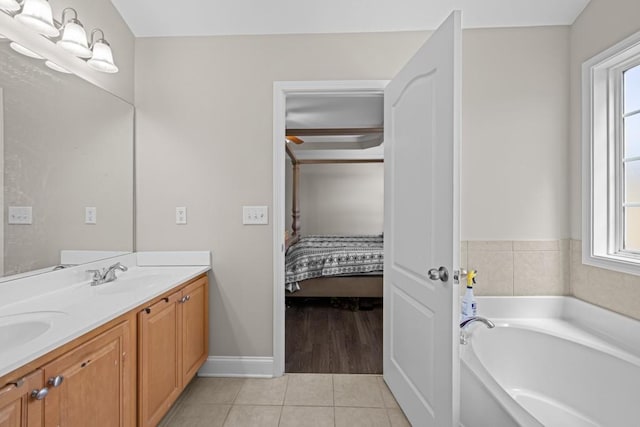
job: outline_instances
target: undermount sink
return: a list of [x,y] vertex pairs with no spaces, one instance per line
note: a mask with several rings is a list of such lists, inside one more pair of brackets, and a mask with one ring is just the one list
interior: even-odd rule
[[4,349],[13,347],[24,344],[37,338],[45,333],[51,328],[54,318],[66,315],[66,313],[59,311],[38,311],[4,316],[0,316],[0,349]]

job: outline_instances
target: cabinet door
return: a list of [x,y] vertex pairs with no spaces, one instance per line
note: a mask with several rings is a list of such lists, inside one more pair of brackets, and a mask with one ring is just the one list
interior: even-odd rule
[[181,318],[178,312],[178,302],[182,295],[179,291],[140,312],[138,316],[139,340],[139,412],[140,426],[155,426],[159,421],[182,391],[181,374],[180,368],[181,364],[180,341]]
[[[129,322],[125,321],[82,345],[70,351],[43,368],[49,392],[45,402],[45,426],[93,426],[116,427],[129,425],[130,417],[128,413],[130,395],[128,383],[130,364],[125,358],[129,351],[130,340],[129,333]],[[62,376],[62,383],[56,387],[52,380]]]
[[43,400],[39,400],[31,396],[32,391],[38,391],[43,389],[43,372],[38,370],[13,384],[9,384],[0,390],[0,427],[38,427],[42,426],[42,422]]
[[207,278],[203,277],[183,289],[181,301],[182,317],[183,321],[182,326],[182,366],[183,384],[187,384],[191,380],[208,356],[208,285]]

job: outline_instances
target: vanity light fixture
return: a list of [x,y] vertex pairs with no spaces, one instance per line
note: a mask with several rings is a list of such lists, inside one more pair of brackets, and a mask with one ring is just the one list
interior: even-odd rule
[[19,2],[15,0],[0,0],[0,9],[6,10],[9,11],[16,11],[20,10],[20,6],[21,7]]
[[67,74],[71,74],[71,72],[64,68],[51,61],[47,60],[46,62],[45,60],[45,65],[49,68],[58,72],[64,73]]
[[[56,43],[58,46],[76,56],[82,58],[88,58],[92,56],[92,51],[89,49],[85,29],[78,19],[76,10],[72,8],[65,8],[62,13],[62,17],[61,38]],[[74,17],[67,18],[68,13],[72,13]]]
[[57,37],[60,33],[53,20],[53,15],[51,7],[47,0],[24,0],[22,10],[13,18],[26,26],[43,35],[49,37]]
[[[110,73],[115,73],[119,71],[113,60],[113,55],[109,43],[105,40],[103,31],[99,29],[94,29],[91,34],[91,45],[92,55],[90,59],[88,59],[87,63],[92,69],[103,72]],[[93,39],[98,31],[102,36],[96,40]]]
[[42,56],[23,46],[15,42],[11,42],[10,47],[15,51],[21,54],[31,58],[38,59],[44,59]]
[[[79,20],[77,11],[72,8],[63,8],[61,23],[54,20],[51,7],[48,0],[0,0],[0,12],[12,16],[17,21],[49,39],[62,49],[69,53],[86,61],[89,67],[100,72],[111,73],[118,73],[118,68],[113,61],[113,53],[109,44],[105,39],[104,32],[100,29],[94,29],[91,34],[91,44],[88,43],[86,31]],[[43,57],[19,44],[12,42],[11,46],[15,51],[32,58],[43,59]],[[47,66],[57,71],[66,72],[70,71],[48,60]]]

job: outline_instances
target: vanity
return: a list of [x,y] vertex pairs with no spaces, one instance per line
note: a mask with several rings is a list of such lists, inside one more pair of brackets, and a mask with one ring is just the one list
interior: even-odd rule
[[[210,269],[209,252],[167,253],[141,252],[98,261],[45,274],[12,281],[0,286],[0,426],[156,426],[208,357],[208,273]],[[116,280],[94,286],[88,270],[107,268],[119,262],[127,271],[118,271]]]
[[[28,32],[10,16],[0,13],[4,38],[0,38],[0,172],[0,370],[0,427],[67,426],[156,426],[208,356],[208,272],[211,268],[210,252],[136,252],[134,234],[134,130],[135,110],[133,105],[73,74],[62,73],[46,67],[44,61],[16,53],[10,46],[10,40],[46,59],[59,58],[56,45]],[[103,81],[88,71],[78,73],[91,81]],[[67,62],[76,71],[86,64]]]

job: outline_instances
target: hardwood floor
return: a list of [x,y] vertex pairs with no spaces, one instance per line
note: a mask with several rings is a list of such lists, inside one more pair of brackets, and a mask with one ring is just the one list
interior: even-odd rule
[[287,306],[285,318],[285,372],[292,373],[382,374],[382,338],[383,332],[382,299],[361,299],[361,309],[353,311],[353,300],[347,299],[315,298],[303,300],[292,298],[287,300]]

